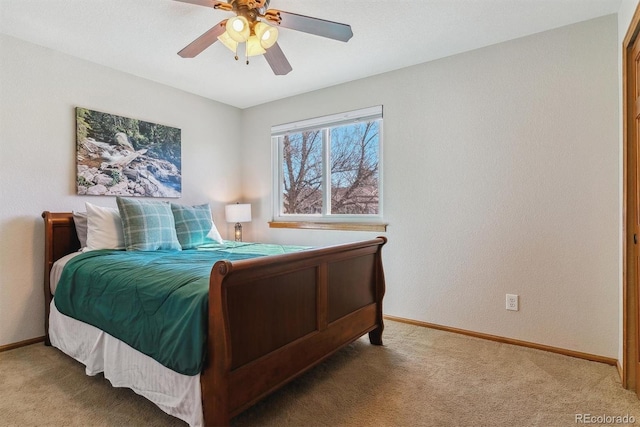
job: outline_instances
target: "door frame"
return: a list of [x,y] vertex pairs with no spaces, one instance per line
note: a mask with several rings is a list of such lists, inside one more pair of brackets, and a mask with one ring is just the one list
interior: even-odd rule
[[622,335],[623,343],[623,358],[622,363],[619,367],[623,388],[637,388],[636,379],[636,364],[638,344],[638,317],[639,311],[638,298],[628,298],[629,295],[640,295],[633,279],[628,273],[629,258],[628,254],[629,246],[627,242],[629,238],[628,233],[627,221],[629,217],[629,200],[627,175],[629,162],[628,155],[630,141],[629,136],[629,121],[634,119],[630,116],[628,107],[629,97],[629,79],[634,77],[627,72],[629,64],[629,49],[638,38],[640,31],[640,2],[637,6],[622,44],[622,75],[623,159],[623,212],[622,254],[623,258],[622,263],[622,281],[623,295],[622,299],[623,319],[623,331]]

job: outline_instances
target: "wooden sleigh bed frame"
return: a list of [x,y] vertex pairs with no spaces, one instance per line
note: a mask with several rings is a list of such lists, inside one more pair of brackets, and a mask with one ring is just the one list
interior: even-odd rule
[[[371,344],[382,345],[383,320],[382,307],[385,285],[381,254],[386,238],[380,237],[371,240],[315,249],[294,253],[237,261],[217,261],[210,274],[207,356],[201,376],[202,401],[205,425],[228,425],[231,419],[283,385],[319,363],[339,349],[368,333]],[[45,224],[45,264],[44,279],[46,344],[50,345],[48,333],[49,307],[52,300],[50,289],[50,272],[54,262],[67,254],[77,251],[80,247],[71,213],[54,213],[46,211],[42,214]]]

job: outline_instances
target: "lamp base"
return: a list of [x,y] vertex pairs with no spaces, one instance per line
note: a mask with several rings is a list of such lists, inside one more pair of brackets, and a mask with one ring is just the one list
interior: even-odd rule
[[242,242],[242,226],[238,221],[235,225],[235,241],[238,242]]

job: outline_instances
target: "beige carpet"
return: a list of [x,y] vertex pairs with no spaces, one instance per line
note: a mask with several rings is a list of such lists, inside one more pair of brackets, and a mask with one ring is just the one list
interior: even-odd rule
[[[576,414],[589,414],[593,416],[632,416],[640,425],[640,404],[634,393],[622,389],[616,368],[607,365],[395,322],[387,321],[383,347],[370,346],[366,337],[342,350],[324,363],[231,421],[236,426],[576,426]],[[102,376],[86,377],[82,365],[53,348],[38,344],[0,354],[0,426],[168,426],[185,424],[165,414],[143,398],[127,389],[112,388]]]

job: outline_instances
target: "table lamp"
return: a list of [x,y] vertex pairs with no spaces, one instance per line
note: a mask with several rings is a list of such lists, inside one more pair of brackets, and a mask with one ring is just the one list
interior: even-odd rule
[[225,213],[226,221],[230,223],[235,223],[235,241],[240,242],[242,241],[242,222],[249,222],[252,220],[251,215],[251,204],[244,204],[236,203],[236,204],[225,205]]

